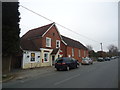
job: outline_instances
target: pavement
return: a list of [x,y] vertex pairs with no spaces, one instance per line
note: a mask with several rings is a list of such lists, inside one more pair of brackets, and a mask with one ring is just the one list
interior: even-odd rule
[[55,69],[54,66],[50,66],[46,67],[35,68],[29,69],[16,69],[12,71],[8,74],[6,75],[9,77],[1,81],[0,82],[4,82],[3,83],[5,82],[17,80],[23,80],[21,79],[31,78],[39,75],[48,73],[53,71],[53,73]]

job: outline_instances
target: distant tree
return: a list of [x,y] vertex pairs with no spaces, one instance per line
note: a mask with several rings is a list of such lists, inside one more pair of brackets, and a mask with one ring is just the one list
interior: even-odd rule
[[94,50],[90,50],[92,51],[89,51],[89,57],[96,57],[96,52]]
[[16,56],[14,55],[19,51],[20,47],[19,45],[20,41],[20,37],[19,36],[20,32],[19,23],[20,18],[19,17],[20,14],[18,10],[19,6],[19,2],[2,2],[2,55],[4,60],[6,60],[5,56],[6,57],[7,57],[9,64],[9,70],[10,68],[10,64],[12,63],[10,63],[12,59],[12,56]]
[[90,45],[85,46],[87,47],[89,51],[93,50],[93,47]]
[[118,54],[118,50],[117,46],[116,46],[112,44],[108,46],[109,54],[111,56],[119,55]]

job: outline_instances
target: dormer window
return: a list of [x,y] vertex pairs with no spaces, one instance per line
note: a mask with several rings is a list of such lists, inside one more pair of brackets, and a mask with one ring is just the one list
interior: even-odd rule
[[46,47],[51,47],[51,38],[47,37],[46,38]]

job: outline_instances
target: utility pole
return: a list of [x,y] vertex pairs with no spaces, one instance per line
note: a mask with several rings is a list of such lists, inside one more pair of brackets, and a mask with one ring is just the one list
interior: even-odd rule
[[102,51],[103,51],[102,47],[102,43],[100,43],[101,47],[101,56],[103,57],[103,52]]
[[103,51],[102,47],[102,43],[100,43],[101,47],[101,51]]

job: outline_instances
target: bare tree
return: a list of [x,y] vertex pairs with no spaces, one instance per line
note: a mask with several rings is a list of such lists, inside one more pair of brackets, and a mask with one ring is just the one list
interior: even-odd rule
[[112,56],[114,56],[118,54],[118,47],[112,44],[108,46],[109,54]]
[[86,45],[86,47],[87,47],[89,51],[93,50],[93,47],[90,45]]

